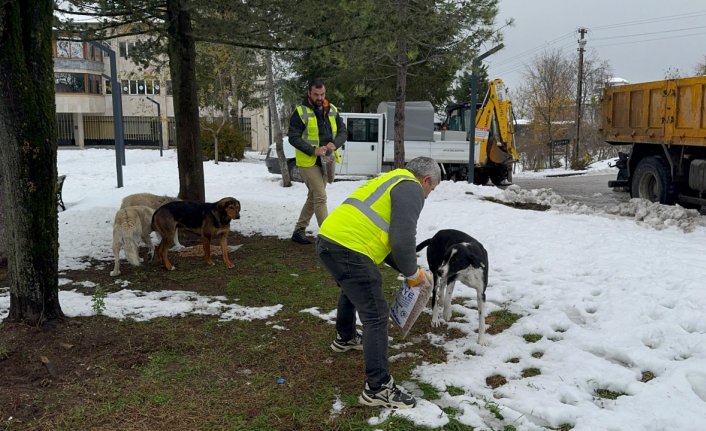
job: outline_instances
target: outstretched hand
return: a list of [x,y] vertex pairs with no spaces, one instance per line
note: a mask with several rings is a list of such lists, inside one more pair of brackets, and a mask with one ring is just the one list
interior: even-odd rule
[[432,285],[432,277],[429,271],[422,268],[418,268],[417,272],[412,276],[406,278],[407,284],[411,287],[422,287],[425,285]]

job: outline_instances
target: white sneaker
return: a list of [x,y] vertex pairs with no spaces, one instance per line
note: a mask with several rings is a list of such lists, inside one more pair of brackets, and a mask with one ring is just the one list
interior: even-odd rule
[[394,380],[390,375],[390,380],[380,388],[372,391],[366,381],[365,389],[359,397],[359,403],[368,406],[381,406],[396,409],[401,409],[414,408],[416,405],[416,399],[402,388],[395,385]]

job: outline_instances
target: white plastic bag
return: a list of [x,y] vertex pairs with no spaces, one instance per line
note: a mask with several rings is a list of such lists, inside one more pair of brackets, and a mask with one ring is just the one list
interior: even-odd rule
[[410,287],[404,279],[401,286],[395,294],[390,309],[390,315],[393,321],[402,333],[403,339],[407,335],[426,305],[432,293],[432,285],[426,282],[414,287]]

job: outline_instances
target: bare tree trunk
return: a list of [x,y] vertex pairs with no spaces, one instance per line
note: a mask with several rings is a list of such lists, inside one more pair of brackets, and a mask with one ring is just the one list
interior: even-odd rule
[[52,54],[52,30],[53,2],[49,0],[26,1],[13,0],[3,2],[0,11],[0,89],[0,182],[4,228],[2,232],[8,255],[8,280],[10,287],[10,308],[7,320],[35,325],[49,324],[65,318],[59,303],[58,286],[58,250],[57,173],[56,163],[57,153]]
[[167,0],[167,21],[168,47],[171,77],[173,84],[173,98],[174,112],[177,130],[176,137],[178,166],[179,172],[179,198],[187,200],[205,201],[205,192],[203,162],[203,153],[200,140],[200,127],[195,72],[196,57],[195,46],[188,0]]
[[[404,130],[405,122],[406,82],[408,65],[407,50],[407,37],[402,30],[397,37],[397,70],[396,93],[394,121],[394,129],[395,133],[394,140],[394,168],[401,168],[405,166]],[[407,16],[409,11],[409,0],[399,0],[399,17],[401,22],[405,22]]]
[[276,151],[282,175],[282,183],[283,187],[291,187],[291,179],[289,173],[286,159],[284,153],[282,131],[280,125],[279,115],[276,104],[276,96],[274,82],[274,77],[271,52],[265,52],[266,80],[266,86],[268,97],[268,102],[271,119],[272,134],[276,145]]

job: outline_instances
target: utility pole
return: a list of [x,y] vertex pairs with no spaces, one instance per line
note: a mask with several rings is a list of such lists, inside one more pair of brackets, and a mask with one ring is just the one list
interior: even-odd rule
[[578,29],[580,35],[578,53],[579,51],[578,78],[577,88],[576,111],[576,137],[574,157],[574,164],[578,163],[579,159],[580,141],[581,106],[582,102],[582,92],[583,70],[583,58],[586,42],[584,38],[585,35],[589,30],[583,27]]

